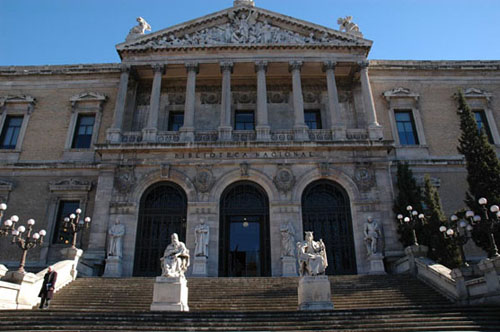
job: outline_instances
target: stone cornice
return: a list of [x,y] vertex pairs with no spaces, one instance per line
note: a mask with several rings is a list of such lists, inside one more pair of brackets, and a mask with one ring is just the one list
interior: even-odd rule
[[0,66],[0,76],[17,76],[40,75],[67,75],[90,74],[113,73],[120,73],[120,68],[121,64],[117,63],[110,63],[108,64],[88,64],[66,65],[22,66]]
[[496,60],[446,60],[442,61],[414,60],[370,60],[370,69],[375,70],[399,70],[397,71],[406,70],[465,70],[469,71],[480,70],[500,70],[500,61]]

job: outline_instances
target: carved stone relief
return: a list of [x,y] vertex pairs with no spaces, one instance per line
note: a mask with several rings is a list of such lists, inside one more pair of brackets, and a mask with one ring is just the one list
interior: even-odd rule
[[361,191],[365,191],[369,190],[375,185],[376,181],[373,170],[371,168],[364,166],[358,166],[355,170],[355,174],[354,179],[358,187]]
[[210,104],[208,105],[216,104],[220,104],[220,93],[214,92],[212,93],[202,93],[200,97],[201,104]]
[[289,167],[281,165],[278,168],[278,169],[274,178],[273,177],[273,181],[278,190],[285,193],[291,190],[295,184],[296,180],[294,175],[292,171]]
[[240,168],[241,176],[244,177],[248,177],[249,175],[249,164],[245,162],[240,164]]
[[133,166],[121,166],[116,170],[114,181],[114,185],[118,192],[125,194],[129,193],[133,188],[137,180],[135,175]]
[[303,95],[303,99],[305,103],[321,103],[321,93],[316,91],[305,91]]
[[170,178],[171,166],[170,164],[162,164],[161,167],[161,177],[164,178]]
[[268,92],[267,97],[268,103],[280,104],[281,103],[288,103],[289,98],[289,94],[288,92],[274,91],[270,91],[272,92]]
[[215,182],[215,178],[212,173],[211,169],[207,167],[199,167],[198,166],[196,175],[195,175],[193,183],[196,188],[198,192],[205,193],[209,192]]
[[71,178],[61,180],[52,182],[49,185],[49,190],[52,191],[90,191],[92,186],[92,182],[87,180]]
[[170,93],[172,94],[168,94],[168,101],[169,105],[184,105],[185,103],[185,94],[183,93]]
[[255,104],[257,99],[257,97],[256,93],[252,92],[235,92],[232,99],[234,104]]
[[323,162],[318,164],[318,168],[321,175],[322,176],[328,176],[330,175],[330,171],[329,169],[330,167],[330,163],[326,162]]

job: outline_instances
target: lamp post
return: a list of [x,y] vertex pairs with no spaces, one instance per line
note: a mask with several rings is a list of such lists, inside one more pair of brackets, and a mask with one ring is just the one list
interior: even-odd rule
[[73,236],[72,244],[72,248],[76,249],[76,245],[77,237],[78,232],[84,229],[88,229],[90,225],[91,219],[90,217],[85,217],[83,220],[79,217],[83,210],[77,209],[74,213],[69,216],[64,218],[64,229],[69,230],[65,232],[72,234]]
[[413,207],[409,205],[406,209],[408,212],[408,216],[402,216],[404,215],[398,213],[397,218],[402,225],[406,225],[406,227],[410,228],[412,232],[413,242],[414,245],[419,245],[418,242],[416,233],[416,229],[417,225],[423,225],[425,218],[424,214],[420,213],[420,215],[417,210],[413,210]]
[[0,206],[0,226],[1,224],[0,231],[0,236],[8,236],[15,228],[15,223],[19,220],[18,216],[13,215],[10,219],[4,220],[6,221],[2,224],[3,217],[7,208],[7,206],[5,203],[1,203]]
[[[32,234],[33,228],[35,221],[34,219],[29,219],[27,222],[28,228],[26,233],[26,226],[20,226],[12,231],[12,244],[17,244],[18,246],[23,252],[22,256],[18,270],[19,273],[25,273],[25,269],[24,269],[26,261],[27,251],[43,243],[43,239],[46,234],[46,231],[42,229],[37,234],[36,232]],[[14,222],[13,218],[18,216],[14,216],[10,219]]]
[[473,211],[467,211],[465,217],[470,221],[464,220],[460,220],[456,215],[452,215],[449,221],[444,225],[440,226],[439,230],[443,235],[444,239],[450,239],[453,243],[459,247],[462,263],[463,266],[468,266],[463,246],[468,242],[471,237],[471,233],[473,226],[481,219],[479,216],[475,215]]
[[495,230],[500,224],[500,209],[498,205],[492,205],[488,211],[487,204],[487,199],[483,197],[478,200],[478,202],[482,208],[484,219],[481,223],[481,225],[485,230],[488,234],[490,243],[490,248],[488,254],[490,259],[491,258],[500,256],[498,250],[496,243],[494,234]]

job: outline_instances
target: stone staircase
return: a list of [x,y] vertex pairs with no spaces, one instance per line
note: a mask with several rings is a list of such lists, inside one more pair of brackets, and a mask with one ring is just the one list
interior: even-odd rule
[[0,331],[230,331],[454,331],[500,331],[500,306],[465,307],[452,304],[432,289],[414,278],[404,275],[371,276],[363,275],[330,277],[335,311],[297,312],[297,288],[298,278],[192,278],[188,280],[190,313],[168,312],[150,312],[154,278],[105,279],[101,278],[80,278],[56,294],[50,310],[16,311],[0,311]]

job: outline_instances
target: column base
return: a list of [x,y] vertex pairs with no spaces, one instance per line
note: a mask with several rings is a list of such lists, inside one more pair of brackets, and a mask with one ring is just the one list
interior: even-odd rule
[[218,140],[221,141],[231,141],[232,139],[232,131],[234,129],[230,126],[222,126],[218,128]]
[[344,126],[333,126],[331,130],[332,132],[332,138],[336,139],[337,140],[345,140],[346,138],[346,127]]
[[194,258],[194,260],[192,274],[194,276],[202,277],[206,277],[207,275],[207,257],[203,256],[198,256]]
[[376,275],[382,275],[386,274],[384,263],[384,257],[381,253],[376,253],[369,256],[368,255],[368,259],[370,263],[370,269],[369,274]]
[[122,275],[122,261],[121,257],[115,256],[111,256],[106,259],[105,270],[103,277],[121,277]]
[[180,141],[185,142],[194,142],[195,140],[194,127],[181,127],[179,131],[180,135]]
[[294,257],[281,257],[282,267],[282,276],[285,277],[294,277],[298,276],[297,269],[297,259]]
[[188,302],[188,293],[187,280],[183,277],[172,278],[162,277],[157,277],[154,286],[153,301],[150,307],[150,311],[189,311]]
[[377,124],[371,124],[368,128],[368,132],[370,140],[382,140],[383,138],[383,127]]
[[309,141],[309,137],[308,130],[309,130],[308,126],[304,125],[296,125],[293,127],[294,135],[294,140],[297,141]]
[[108,143],[115,144],[120,144],[121,142],[121,129],[117,128],[108,128],[106,132],[106,138],[108,142]]
[[270,130],[270,126],[257,126],[256,129],[256,137],[257,141],[270,141],[271,139]]
[[299,279],[298,294],[298,298],[299,310],[333,310],[334,306],[331,300],[331,291],[330,282],[327,276],[305,276]]
[[143,138],[142,139],[143,142],[152,143],[156,143],[157,141],[157,132],[158,132],[157,128],[143,128],[142,131]]

